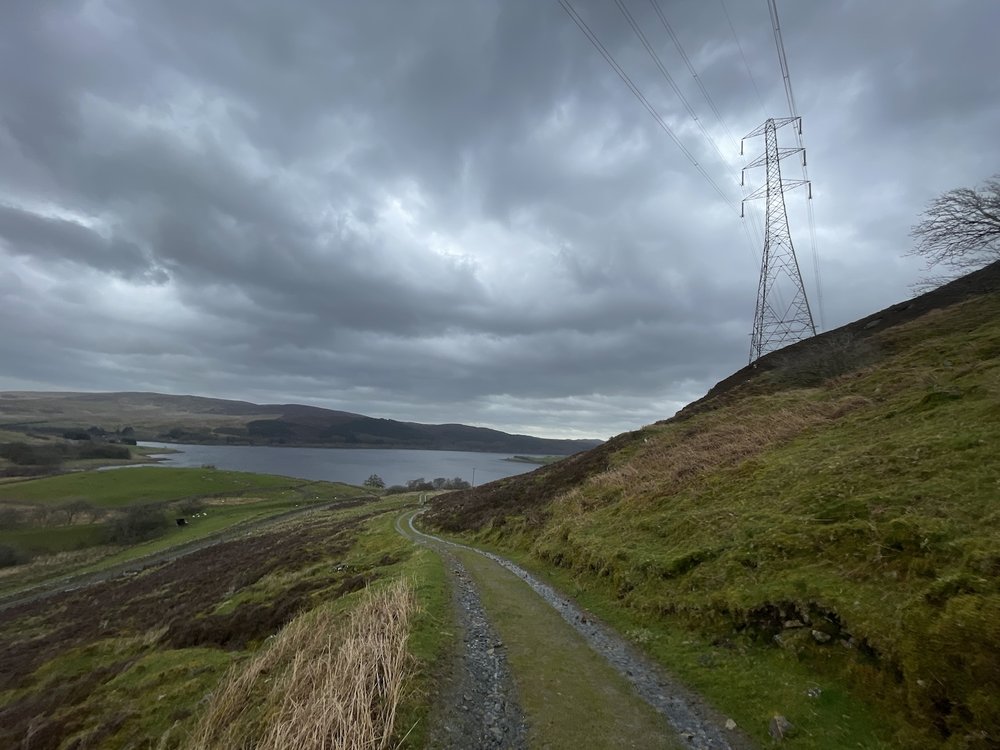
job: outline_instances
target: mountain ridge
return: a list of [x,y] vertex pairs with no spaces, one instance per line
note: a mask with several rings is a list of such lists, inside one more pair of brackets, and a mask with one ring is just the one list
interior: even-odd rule
[[456,450],[487,452],[568,455],[599,445],[601,440],[544,438],[455,423],[433,424],[400,421],[302,404],[256,404],[246,401],[148,392],[4,391],[0,393],[0,421],[5,429],[55,435],[71,430],[91,430],[97,434],[117,435],[130,427],[129,436],[139,440],[205,444],[313,446],[318,447]]

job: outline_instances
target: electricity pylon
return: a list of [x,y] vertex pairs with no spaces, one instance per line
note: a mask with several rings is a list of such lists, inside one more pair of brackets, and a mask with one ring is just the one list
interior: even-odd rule
[[[751,363],[767,353],[816,334],[816,330],[789,230],[784,194],[785,190],[806,185],[811,199],[811,183],[807,180],[781,180],[780,160],[800,152],[805,166],[805,148],[783,148],[778,146],[777,129],[796,122],[801,135],[801,117],[771,118],[745,136],[743,140],[764,135],[765,152],[743,167],[744,176],[747,169],[765,166],[766,183],[747,195],[743,201],[765,198],[766,202],[764,244],[749,359]],[[743,152],[743,143],[741,139],[741,156]]]

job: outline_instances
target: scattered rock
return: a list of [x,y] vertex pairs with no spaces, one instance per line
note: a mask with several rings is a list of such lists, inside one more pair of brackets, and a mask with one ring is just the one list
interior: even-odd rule
[[816,699],[820,697],[822,693],[822,689],[817,686],[813,686],[808,688],[805,692],[808,697]]
[[442,697],[442,706],[448,706],[431,731],[430,745],[441,750],[465,750],[471,747],[487,750],[519,750],[527,747],[527,732],[522,713],[514,697],[514,688],[501,647],[502,643],[488,621],[476,588],[461,563],[439,546],[438,551],[449,562],[452,573],[454,604],[458,618],[460,641],[463,645],[458,666]]
[[801,620],[794,619],[792,620],[786,620],[783,625],[785,629],[790,629],[801,628],[805,626]]
[[832,640],[832,636],[819,630],[814,629],[810,631],[814,640],[818,643],[827,643]]
[[731,718],[727,718],[725,724],[725,728],[730,731],[735,730],[738,724]]
[[795,729],[794,725],[785,717],[779,714],[775,714],[770,721],[769,728],[769,733],[775,741],[780,741],[793,734]]

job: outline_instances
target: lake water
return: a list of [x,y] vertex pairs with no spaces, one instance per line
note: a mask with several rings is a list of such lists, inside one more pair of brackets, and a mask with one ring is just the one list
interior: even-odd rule
[[335,481],[360,485],[373,473],[378,474],[388,486],[423,477],[429,481],[439,477],[451,479],[457,477],[478,485],[501,478],[530,471],[538,467],[532,464],[507,461],[511,454],[418,450],[310,448],[291,447],[195,445],[140,442],[142,446],[161,447],[179,451],[163,455],[162,466],[195,467],[210,464],[220,469],[282,475],[305,479]]

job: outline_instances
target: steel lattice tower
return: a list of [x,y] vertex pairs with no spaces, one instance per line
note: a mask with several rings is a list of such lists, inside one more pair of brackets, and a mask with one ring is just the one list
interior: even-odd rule
[[765,143],[764,153],[745,165],[743,171],[761,166],[765,167],[766,183],[747,195],[744,201],[765,198],[765,221],[764,244],[749,359],[751,363],[767,353],[816,334],[816,330],[790,234],[784,196],[784,190],[806,185],[811,199],[811,183],[807,180],[781,180],[780,160],[800,152],[805,166],[805,148],[783,148],[778,146],[777,129],[796,122],[801,134],[801,117],[787,117],[770,119],[745,136],[743,140],[763,135]]

